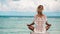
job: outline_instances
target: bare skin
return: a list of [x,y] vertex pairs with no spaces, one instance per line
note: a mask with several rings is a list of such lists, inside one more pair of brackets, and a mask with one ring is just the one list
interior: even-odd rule
[[[27,25],[30,30],[34,31],[34,28],[35,27],[31,26],[35,24],[33,23],[29,25],[27,23]],[[46,22],[47,27],[46,25],[46,31],[50,28],[51,24],[49,24]]]
[[[43,12],[43,8],[44,9],[42,5],[41,5],[39,6],[38,7],[37,12],[37,16],[40,17],[44,16],[42,12]],[[27,25],[30,30],[34,31],[34,27],[32,25],[36,24],[34,22],[30,24],[27,24]],[[51,24],[48,24],[48,22],[46,22],[46,31],[50,28]]]
[[36,24],[34,22],[29,25],[28,23],[27,25],[30,30],[34,31],[34,27],[32,25]]

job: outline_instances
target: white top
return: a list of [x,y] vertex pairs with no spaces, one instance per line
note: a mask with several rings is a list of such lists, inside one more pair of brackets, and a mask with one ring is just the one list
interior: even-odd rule
[[34,32],[39,33],[45,33],[46,31],[45,24],[47,20],[47,17],[45,16],[40,17],[36,16],[35,15],[34,22],[36,25],[34,29]]

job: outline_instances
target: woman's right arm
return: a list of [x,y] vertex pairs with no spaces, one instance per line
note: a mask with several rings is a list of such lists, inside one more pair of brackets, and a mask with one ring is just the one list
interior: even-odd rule
[[28,28],[33,31],[34,31],[34,26],[31,25],[34,25],[34,22],[30,24],[27,24]]

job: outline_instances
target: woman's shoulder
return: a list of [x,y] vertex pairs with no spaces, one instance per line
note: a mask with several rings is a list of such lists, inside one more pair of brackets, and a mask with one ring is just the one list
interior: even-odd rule
[[[43,13],[43,17],[47,18],[48,17],[44,14]],[[38,17],[37,13],[34,17],[34,18]]]
[[36,15],[33,17],[37,17],[37,13]]
[[33,16],[35,17],[33,18],[37,18],[37,14]]
[[43,14],[44,17],[48,17],[47,16]]
[[46,15],[42,15],[46,18],[48,17]]

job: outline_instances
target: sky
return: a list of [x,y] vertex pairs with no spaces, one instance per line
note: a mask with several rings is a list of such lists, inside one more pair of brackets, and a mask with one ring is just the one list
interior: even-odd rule
[[[10,12],[15,11],[13,12],[15,15],[17,12],[36,12],[36,10],[39,5],[43,5],[44,6],[44,10],[45,12],[60,12],[60,0],[0,0],[0,13],[4,14],[6,12],[10,13]],[[16,13],[14,13],[14,12],[16,12]],[[1,15],[1,14],[0,15]]]

